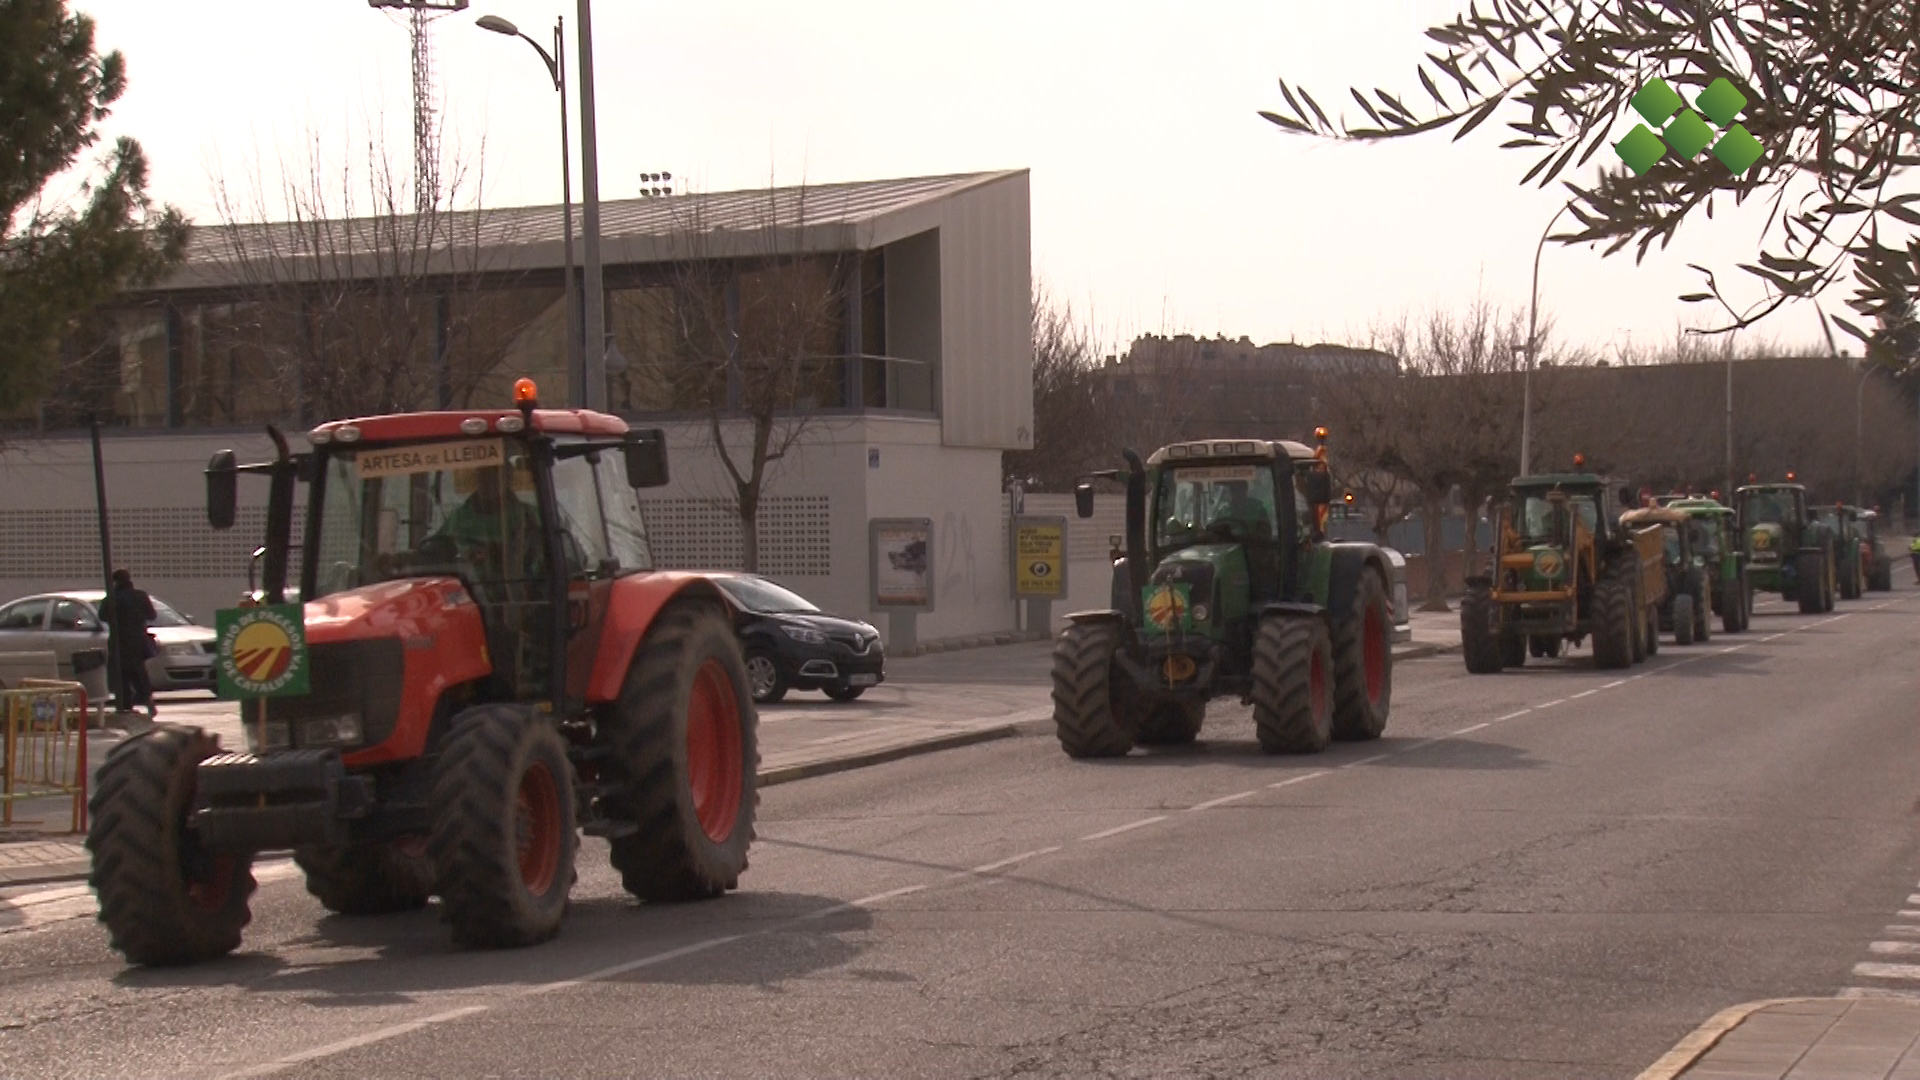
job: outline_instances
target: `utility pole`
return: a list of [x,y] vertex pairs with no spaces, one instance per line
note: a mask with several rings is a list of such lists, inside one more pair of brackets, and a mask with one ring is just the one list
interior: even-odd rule
[[584,329],[585,388],[577,399],[588,409],[605,410],[607,393],[605,297],[602,275],[594,79],[592,61],[591,0],[577,0],[582,170]]

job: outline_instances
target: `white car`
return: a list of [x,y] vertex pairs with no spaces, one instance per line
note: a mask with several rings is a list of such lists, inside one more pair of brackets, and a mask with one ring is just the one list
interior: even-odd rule
[[[73,653],[89,649],[106,650],[108,634],[97,613],[104,591],[96,589],[46,593],[20,598],[0,608],[0,652],[54,652],[61,678],[73,679]],[[213,661],[217,638],[213,629],[199,625],[158,598],[152,598],[157,618],[148,629],[159,646],[159,655],[148,659],[148,672],[154,690],[214,689],[215,679]]]

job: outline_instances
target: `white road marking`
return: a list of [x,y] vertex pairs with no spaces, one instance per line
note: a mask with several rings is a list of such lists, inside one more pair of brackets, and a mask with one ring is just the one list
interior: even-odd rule
[[1898,917],[1920,919],[1920,909],[1902,909],[1896,913]]
[[1891,924],[1883,927],[1883,933],[1920,937],[1920,925],[1900,924]]
[[268,1075],[286,1070],[309,1061],[331,1056],[414,1032],[435,1024],[442,1023],[486,1011],[489,1006],[469,1006],[369,1032],[359,1036],[288,1055],[236,1072],[225,1074],[224,1080]]
[[1273,789],[1281,788],[1329,774],[1329,770],[1322,770],[1266,785]]
[[1878,978],[1920,980],[1920,964],[1863,962],[1854,965],[1853,974],[1860,976]]
[[1837,996],[1843,998],[1875,998],[1905,1000],[1920,1000],[1920,991],[1874,987],[1848,987],[1842,989]]
[[1490,726],[1490,721],[1466,727],[1453,732],[1451,736],[1458,736],[1470,733]]
[[1599,692],[1599,688],[1595,688],[1572,695],[1568,700],[1575,700],[1583,698]]
[[1609,683],[1603,684],[1599,689],[1612,689],[1624,685],[1628,680],[1624,679],[1620,679]]
[[1373,763],[1394,755],[1388,754],[1381,754],[1358,760],[1338,766],[1343,769],[1350,768]]
[[972,868],[968,873],[975,874],[985,874],[1024,861],[1060,851],[1062,846],[1057,845],[1028,852],[992,863]]
[[1079,838],[1083,842],[1097,841],[1163,821],[1168,820],[1167,815],[1162,815],[1129,823]]
[[1254,789],[1218,798],[1192,806],[1189,811],[1200,811],[1243,799],[1258,794]]
[[1875,941],[1870,944],[1869,952],[1880,955],[1920,955],[1920,943],[1895,941]]
[[1553,707],[1563,703],[1567,700],[1565,699],[1556,699],[1551,701],[1540,703],[1535,706],[1536,709],[1543,709]]
[[[1501,722],[1522,716],[1532,712],[1534,708],[1528,707],[1506,715],[1496,718],[1495,722]],[[1621,685],[1618,683],[1611,685]]]

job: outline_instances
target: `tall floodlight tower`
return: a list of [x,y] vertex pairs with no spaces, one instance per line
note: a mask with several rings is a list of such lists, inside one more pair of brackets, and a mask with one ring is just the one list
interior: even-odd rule
[[430,22],[441,14],[463,11],[469,6],[469,0],[367,0],[371,8],[402,9],[408,13],[410,25],[413,108],[414,169],[417,212],[425,213],[435,209],[439,195],[438,150],[433,119],[434,109]]

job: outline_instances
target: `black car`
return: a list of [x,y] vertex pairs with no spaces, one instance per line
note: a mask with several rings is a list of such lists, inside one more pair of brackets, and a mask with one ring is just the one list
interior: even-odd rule
[[884,680],[884,650],[878,630],[870,624],[825,613],[804,598],[767,579],[752,574],[712,574],[712,578],[735,604],[735,624],[743,649],[754,700],[759,703],[779,702],[789,689],[820,690],[835,701],[851,701]]

